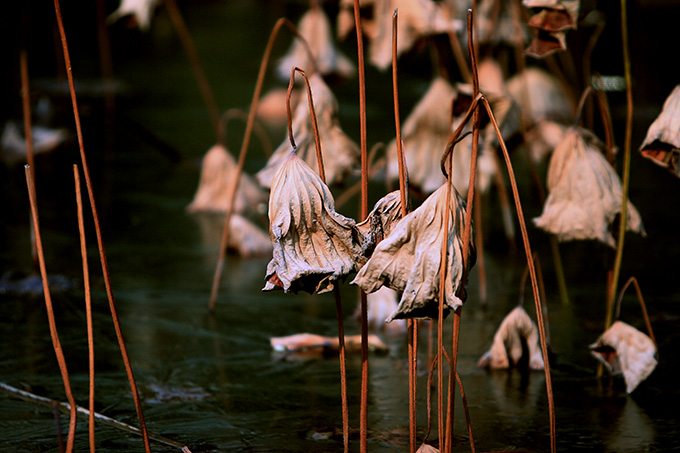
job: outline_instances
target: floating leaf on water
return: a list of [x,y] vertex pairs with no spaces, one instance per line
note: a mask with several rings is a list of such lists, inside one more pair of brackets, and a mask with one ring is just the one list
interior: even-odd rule
[[[279,352],[311,352],[315,354],[326,352],[335,352],[339,351],[339,341],[338,337],[330,337],[307,333],[301,333],[282,337],[274,337],[270,338],[270,343],[273,350]],[[353,335],[351,336],[345,336],[345,352],[359,352],[361,349],[361,335]],[[387,351],[387,347],[377,335],[368,335],[367,340],[367,345],[369,350],[379,352]]]
[[[358,146],[344,133],[340,127],[338,116],[338,103],[330,89],[319,74],[314,74],[309,77],[310,88],[312,92],[319,133],[319,139],[323,153],[325,174],[327,184],[332,185],[343,181],[357,165],[360,154]],[[318,169],[312,121],[307,102],[298,102],[292,121],[293,134],[297,143],[296,154],[314,169]],[[274,152],[263,169],[258,172],[255,177],[258,183],[265,187],[271,187],[273,177],[286,159],[290,153],[290,143],[287,137]]]
[[305,44],[299,38],[294,38],[292,45],[284,57],[282,57],[277,66],[278,75],[283,80],[288,81],[292,67],[299,67],[311,73],[315,67],[322,75],[337,74],[343,77],[352,77],[356,71],[355,64],[338,50],[333,41],[333,37],[328,18],[323,10],[318,4],[314,3],[312,7],[302,16],[298,23],[297,28],[301,36],[305,39],[316,62],[316,66],[310,60]]
[[641,154],[655,163],[666,168],[677,177],[680,177],[680,85],[677,85],[664,103],[662,111],[649,128],[645,139],[640,148]]
[[[391,314],[387,321],[394,319],[427,317],[434,318],[438,316],[440,267],[442,242],[448,237],[445,288],[445,312],[461,306],[466,296],[462,279],[463,270],[462,249],[462,235],[465,213],[465,202],[452,185],[450,206],[446,205],[447,187],[445,183],[424,201],[422,205],[398,222],[390,234],[378,244],[373,254],[352,282],[368,293],[375,292],[384,285],[403,293],[397,310]],[[448,231],[443,228],[445,216],[449,216]],[[474,262],[474,249],[471,248],[470,263]]]
[[[229,190],[236,174],[237,166],[234,158],[223,145],[216,144],[203,156],[199,185],[193,200],[187,207],[188,212],[226,212],[230,197]],[[234,199],[233,212],[238,213],[244,213],[251,212],[267,201],[267,195],[252,179],[248,174],[241,172],[236,195]]]
[[612,374],[622,373],[626,383],[627,393],[630,393],[653,372],[657,364],[657,349],[650,337],[626,323],[616,320],[590,347],[592,355],[606,366]]
[[355,241],[356,233],[354,220],[343,216],[335,211],[335,203],[330,191],[317,174],[295,153],[290,152],[273,179],[269,205],[270,237],[273,244],[273,258],[267,267],[265,291],[281,287],[286,292],[303,290],[312,293],[316,292],[323,293],[333,289],[335,281],[355,270],[355,257],[359,252],[359,246]]
[[480,358],[477,364],[480,367],[496,369],[507,369],[518,364],[522,358],[525,343],[528,351],[528,365],[531,370],[544,370],[544,363],[540,346],[537,326],[522,307],[518,306],[511,311],[503,320],[495,334],[491,348]]
[[[614,169],[607,161],[603,155],[604,144],[593,134],[587,130],[579,127],[572,127],[567,132],[563,140],[554,151],[549,165],[547,186],[549,193],[541,216],[533,220],[536,225],[549,233],[555,234],[560,241],[591,239],[596,239],[615,248],[615,243],[610,231],[610,225],[621,210],[622,189],[620,180]],[[645,235],[640,215],[631,202],[627,204],[627,229]]]

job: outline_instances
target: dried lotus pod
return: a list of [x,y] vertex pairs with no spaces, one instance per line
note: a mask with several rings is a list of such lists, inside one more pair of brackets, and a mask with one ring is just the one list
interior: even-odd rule
[[628,324],[616,320],[590,347],[592,355],[606,366],[612,374],[622,374],[626,383],[626,392],[630,393],[653,372],[657,364],[657,349],[651,338]]
[[677,177],[680,177],[680,85],[677,85],[664,103],[662,111],[649,128],[645,139],[640,148],[641,154],[655,163],[666,168]]
[[286,292],[296,293],[300,290],[322,293],[333,289],[335,281],[355,270],[355,259],[360,247],[353,241],[356,234],[354,220],[343,216],[335,211],[335,203],[330,191],[317,174],[299,157],[294,153],[290,153],[273,178],[269,204],[270,236],[273,246],[273,258],[267,266],[266,278],[267,282],[263,290],[271,290],[280,287]]
[[[352,282],[368,293],[375,292],[384,285],[402,293],[398,308],[387,318],[388,322],[394,319],[427,317],[435,319],[438,315],[441,253],[443,240],[448,237],[445,288],[445,313],[462,305],[466,297],[463,280],[462,233],[464,227],[465,207],[466,203],[451,184],[450,205],[446,206],[447,190],[446,183],[426,199],[420,207],[410,213],[396,224],[391,233],[377,245],[371,257]],[[443,229],[446,215],[449,216],[448,231]],[[474,249],[470,250],[470,263],[474,262]]]
[[308,45],[315,62],[310,61],[310,57],[304,43],[299,39],[294,39],[292,44],[285,56],[280,59],[277,66],[278,76],[283,80],[288,81],[291,69],[297,67],[311,71],[316,68],[322,75],[337,74],[343,77],[352,77],[356,70],[354,63],[337,49],[334,43],[329,20],[324,11],[318,4],[314,4],[301,18],[298,23],[297,29]]
[[[610,225],[621,211],[622,189],[619,177],[603,155],[604,144],[593,134],[587,130],[579,127],[572,127],[565,134],[564,138],[553,152],[549,166],[547,185],[549,193],[541,216],[534,219],[534,223],[540,228],[557,236],[559,241],[596,239],[614,248],[616,243],[610,232]],[[645,235],[640,215],[632,203],[628,200],[627,211],[627,229]]]
[[[321,147],[324,151],[324,165],[326,181],[329,185],[341,182],[356,167],[360,154],[358,146],[341,130],[337,114],[338,104],[334,95],[318,73],[308,77],[313,97]],[[297,155],[305,161],[310,167],[317,169],[315,146],[312,121],[307,102],[299,102],[295,110],[292,122],[292,130],[297,142]],[[258,183],[265,187],[270,187],[274,176],[281,165],[287,158],[290,152],[290,143],[287,137],[274,152],[263,169],[258,172],[255,177]]]
[[504,318],[495,334],[491,348],[480,358],[477,364],[480,367],[496,369],[507,369],[513,366],[517,366],[523,356],[524,343],[528,352],[528,365],[531,370],[544,370],[544,363],[539,341],[539,336],[537,327],[522,306],[518,306],[514,309]]
[[[226,212],[230,196],[229,187],[235,176],[237,168],[235,160],[225,147],[219,144],[213,146],[205,155],[202,160],[201,172],[199,186],[192,201],[186,208],[188,212]],[[250,176],[242,172],[240,178],[234,202],[233,211],[237,213],[244,213],[250,210],[257,209],[258,205],[264,205],[267,199],[267,194],[254,182]]]

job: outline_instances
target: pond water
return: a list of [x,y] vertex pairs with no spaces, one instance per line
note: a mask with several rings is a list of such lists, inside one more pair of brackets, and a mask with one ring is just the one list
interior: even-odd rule
[[[261,293],[268,258],[228,257],[215,313],[208,310],[211,283],[218,254],[221,220],[188,215],[185,211],[198,183],[200,158],[215,140],[186,57],[165,13],[159,12],[149,33],[141,33],[118,24],[111,28],[115,77],[121,84],[114,121],[106,130],[102,98],[86,91],[80,98],[86,150],[90,162],[114,293],[149,432],[188,446],[193,451],[337,451],[342,450],[339,365],[337,358],[284,359],[270,348],[270,337],[306,332],[329,336],[338,335],[333,295]],[[601,334],[605,312],[606,267],[613,257],[609,250],[592,243],[561,244],[571,304],[560,303],[546,235],[529,225],[532,244],[542,260],[549,316],[558,449],[565,451],[669,451],[678,448],[680,394],[674,373],[680,339],[678,329],[680,293],[677,283],[679,181],[634,153],[631,195],[644,220],[648,237],[627,236],[621,282],[634,274],[640,282],[659,344],[660,363],[652,375],[629,396],[620,377],[596,379],[597,363],[587,348]],[[480,370],[475,363],[488,348],[500,321],[518,302],[525,259],[520,242],[508,245],[492,199],[485,211],[488,307],[479,304],[479,274],[474,269],[462,317],[458,370],[464,383],[477,451],[548,451],[551,444],[544,373]],[[71,164],[80,162],[74,142],[35,162],[38,202],[48,272],[60,278],[52,287],[57,323],[77,403],[87,408],[88,387],[86,326]],[[248,107],[262,52],[274,21],[284,13],[295,20],[305,8],[302,4],[206,1],[180,5],[221,109]],[[43,298],[5,290],[0,296],[0,382],[46,397],[64,402],[63,386],[51,344]],[[405,339],[399,335],[383,335],[390,352],[369,355],[368,447],[370,451],[405,451],[408,447],[408,380]],[[93,291],[96,361],[96,412],[135,426],[137,421],[103,286],[93,228],[87,227]],[[23,167],[2,168],[0,187],[5,204],[0,229],[0,271],[13,279],[32,274],[28,209]],[[53,410],[3,393],[0,399],[0,444],[12,451],[59,451]],[[647,83],[661,63],[641,55],[634,46],[633,65],[651,64],[636,73],[638,106],[633,141],[635,150],[675,82],[660,78],[657,84]],[[392,138],[394,128],[389,75],[368,67],[369,145]],[[95,13],[65,8],[75,76],[87,82],[98,75],[94,28],[76,24],[75,18]],[[70,105],[50,71],[51,62],[35,62],[35,92],[52,96],[58,124],[71,128]],[[408,112],[429,79],[427,57],[405,57],[402,114]],[[358,137],[357,82],[353,79],[335,86],[342,123],[349,136]],[[360,356],[352,353],[347,357],[348,387],[352,450],[358,450]],[[141,438],[105,425],[97,425],[97,450],[143,450]],[[418,396],[418,437],[426,433],[427,323],[421,321]],[[360,326],[352,316],[358,299],[356,287],[341,285],[346,333],[357,334]],[[517,170],[528,220],[541,211],[519,160]],[[455,418],[455,451],[469,451],[466,422],[458,397]],[[659,19],[670,8],[657,5],[656,16],[644,9],[632,21],[633,33],[652,39],[642,19]],[[632,290],[623,303],[621,319],[645,330]],[[38,33],[30,39],[37,55],[50,55],[54,47],[50,33]],[[615,92],[611,99],[618,137],[623,137],[624,95]],[[255,138],[245,170],[253,173],[263,166],[266,156]],[[75,448],[88,449],[87,420],[80,418]],[[232,151],[239,149],[242,125],[234,125],[228,138]],[[49,23],[53,10],[33,15],[34,24]],[[374,182],[370,188],[372,202],[384,193],[383,185]],[[152,451],[176,451],[180,449],[152,441]],[[286,136],[284,130],[272,130],[270,139],[276,145]],[[275,51],[284,52],[291,37],[285,34]],[[354,217],[355,199],[342,212]],[[65,434],[69,417],[59,418]],[[430,439],[437,438],[435,417]],[[343,49],[353,55],[351,40]],[[277,85],[270,74],[267,86]],[[452,324],[446,321],[446,339]]]

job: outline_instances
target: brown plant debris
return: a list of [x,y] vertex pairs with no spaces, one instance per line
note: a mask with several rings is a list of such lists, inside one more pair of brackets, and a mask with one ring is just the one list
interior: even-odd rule
[[[274,337],[270,338],[270,343],[273,350],[279,352],[314,354],[333,352],[336,353],[339,351],[339,340],[337,336],[333,337],[329,337],[308,333],[300,333],[282,337]],[[351,335],[344,338],[346,352],[352,353],[361,351],[361,335]],[[371,351],[380,352],[387,351],[387,347],[383,341],[376,335],[369,335],[367,345]]]
[[[310,86],[313,96],[314,106],[317,118],[321,147],[323,151],[325,175],[327,184],[332,185],[343,181],[357,165],[360,154],[358,146],[341,130],[337,113],[338,109],[338,103],[332,92],[319,74],[314,74],[309,77]],[[295,109],[292,121],[293,134],[297,143],[297,153],[311,168],[318,169],[312,121],[309,110],[308,103],[300,101]],[[258,172],[255,177],[258,183],[265,187],[271,187],[274,175],[290,153],[290,144],[287,137],[274,152],[263,169]]]
[[298,67],[311,72],[316,68],[322,75],[337,74],[343,77],[352,77],[357,70],[353,62],[339,51],[334,43],[329,20],[325,12],[316,2],[312,7],[302,16],[298,23],[297,28],[300,34],[306,41],[316,64],[310,61],[309,53],[300,39],[295,38],[290,48],[284,57],[279,61],[277,66],[278,76],[283,80],[288,81],[292,67]]
[[[422,205],[398,222],[390,234],[376,246],[374,253],[352,282],[368,293],[372,293],[384,285],[403,293],[398,307],[387,320],[425,317],[434,318],[438,317],[440,267],[442,243],[448,236],[445,293],[445,312],[461,306],[466,297],[463,280],[462,237],[466,203],[452,185],[450,205],[446,206],[447,191],[445,183],[424,201]],[[444,230],[445,215],[449,215],[448,230]],[[474,262],[474,250],[471,250],[471,263]]]
[[524,346],[525,344],[528,352],[528,367],[533,370],[544,370],[544,363],[540,346],[537,326],[522,307],[518,306],[511,311],[503,320],[495,334],[491,348],[480,358],[477,364],[480,368],[505,369],[518,365],[523,357]]
[[566,50],[566,31],[577,28],[578,17],[580,6],[580,0],[523,0],[523,5],[536,11],[534,15],[530,17],[527,24],[535,33],[532,41],[525,52],[529,55],[538,58],[543,58],[558,51]]
[[[192,201],[186,208],[188,212],[213,212],[222,213],[226,212],[231,194],[229,193],[230,187],[236,175],[237,166],[234,158],[223,145],[216,144],[203,156],[199,185]],[[242,172],[234,200],[233,213],[252,213],[260,205],[264,205],[267,199],[267,195],[252,179],[248,174]]]
[[680,85],[677,85],[673,90],[664,103],[662,111],[649,128],[645,139],[640,148],[641,154],[655,163],[665,168],[677,177],[680,177]]
[[273,246],[273,258],[267,266],[265,291],[281,287],[286,292],[303,290],[312,293],[323,293],[333,289],[335,281],[356,269],[355,259],[360,249],[355,240],[356,234],[355,221],[336,212],[334,199],[330,191],[320,178],[297,154],[290,152],[273,178],[269,206],[270,236]]
[[657,364],[657,349],[650,337],[626,323],[616,320],[590,347],[591,353],[596,359],[603,363],[612,374],[622,374],[626,383],[626,392],[630,393],[653,372]]
[[[609,164],[603,154],[604,144],[593,134],[587,130],[579,127],[572,127],[566,133],[563,139],[554,151],[549,164],[547,186],[549,193],[541,216],[534,219],[534,223],[543,230],[556,235],[559,241],[590,239],[596,239],[614,248],[616,242],[610,232],[610,226],[621,210],[622,191],[621,182],[613,167]],[[628,201],[627,212],[627,229],[645,235],[640,215],[633,205]]]

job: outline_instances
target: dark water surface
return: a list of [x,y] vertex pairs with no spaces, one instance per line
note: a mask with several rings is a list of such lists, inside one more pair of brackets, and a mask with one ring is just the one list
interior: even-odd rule
[[[342,450],[339,366],[337,359],[283,360],[269,348],[270,337],[306,332],[330,336],[338,334],[333,297],[260,292],[268,259],[228,258],[215,313],[208,313],[208,300],[221,234],[221,220],[189,216],[183,209],[192,199],[199,176],[199,159],[214,142],[210,124],[185,55],[165,13],[161,11],[147,34],[117,25],[111,28],[115,77],[125,88],[119,92],[112,142],[107,142],[102,97],[86,92],[80,96],[85,138],[116,300],[149,431],[189,446],[194,451],[337,451]],[[680,395],[674,374],[680,345],[678,271],[679,181],[634,153],[630,195],[642,215],[649,237],[627,236],[621,281],[635,274],[642,287],[659,344],[660,363],[650,378],[628,396],[621,378],[596,378],[597,364],[587,350],[603,329],[607,263],[613,254],[593,242],[561,244],[571,299],[569,307],[560,304],[546,235],[529,225],[529,233],[544,267],[549,315],[558,448],[562,451],[669,451],[678,448]],[[525,261],[520,240],[512,248],[504,239],[493,199],[486,209],[488,308],[479,306],[478,272],[474,269],[462,318],[458,369],[465,386],[477,451],[547,451],[551,445],[544,373],[489,372],[476,368],[477,359],[488,349],[499,322],[519,301],[519,283]],[[35,162],[39,209],[48,272],[63,278],[52,288],[57,323],[77,403],[87,408],[88,387],[86,327],[71,164],[79,162],[77,146],[73,143]],[[273,22],[285,13],[295,21],[304,9],[302,4],[206,1],[180,4],[221,109],[248,108],[260,59]],[[64,390],[53,351],[42,296],[0,293],[0,382],[63,402]],[[405,338],[385,335],[390,352],[369,356],[369,451],[404,451],[408,449],[408,400]],[[138,424],[112,324],[100,271],[93,227],[87,226],[93,290],[96,361],[96,411],[132,425]],[[633,48],[637,103],[634,152],[676,81],[660,75],[664,65],[652,50],[644,55],[638,45],[664,39],[659,30],[647,26],[675,9],[661,3],[640,10],[631,18],[632,35],[640,37]],[[31,274],[27,201],[23,167],[1,169],[0,271],[14,278]],[[59,451],[52,410],[3,393],[0,399],[0,444],[10,451]],[[369,146],[394,135],[389,75],[368,67]],[[99,74],[94,29],[75,22],[89,13],[65,7],[75,77],[95,81]],[[70,105],[51,72],[53,41],[43,28],[30,41],[51,60],[32,61],[36,92],[52,95],[59,124],[72,128]],[[402,116],[406,115],[430,79],[427,57],[404,57]],[[343,128],[358,142],[357,81],[351,80],[335,85]],[[360,357],[352,354],[347,359],[352,450],[358,450]],[[104,425],[97,425],[97,450],[143,450],[141,438]],[[427,322],[420,325],[421,362],[418,389],[418,439],[426,433]],[[352,316],[357,303],[357,289],[345,283],[341,287],[347,334],[357,334],[360,328]],[[540,208],[519,158],[518,171],[527,220],[540,213]],[[469,451],[467,430],[459,397],[455,417],[455,451]],[[623,302],[621,319],[645,330],[632,290]],[[614,92],[611,98],[618,143],[623,144],[624,95]],[[266,160],[255,138],[245,169],[253,174]],[[87,420],[79,419],[76,449],[88,449]],[[234,123],[228,138],[231,150],[238,150],[243,126]],[[49,23],[53,10],[34,14],[34,24]],[[140,126],[171,147],[171,152],[148,139]],[[620,73],[619,66],[604,59],[599,70]],[[370,185],[372,202],[385,191],[379,183]],[[275,55],[285,52],[291,35],[284,33]],[[286,134],[278,129],[270,134],[275,147]],[[178,451],[172,447],[152,442],[153,451]],[[356,199],[342,213],[355,215]],[[281,86],[269,72],[267,86]],[[353,57],[353,39],[343,47]],[[20,110],[7,110],[8,115],[20,119]],[[69,417],[61,415],[61,424],[65,433]],[[430,439],[437,438],[435,417]]]

